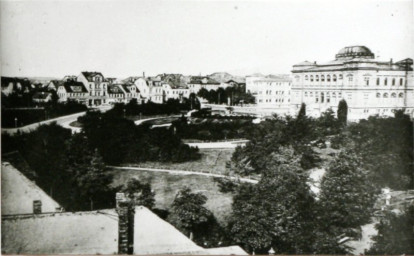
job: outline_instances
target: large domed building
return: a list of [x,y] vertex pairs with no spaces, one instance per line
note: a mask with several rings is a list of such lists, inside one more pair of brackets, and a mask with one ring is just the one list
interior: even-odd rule
[[293,74],[291,98],[291,110],[295,113],[299,111],[301,103],[306,103],[308,113],[314,116],[318,116],[329,108],[336,112],[339,101],[343,99],[348,103],[348,119],[353,120],[364,119],[371,115],[392,116],[395,109],[404,109],[410,116],[414,114],[413,60],[407,59],[397,62],[376,60],[372,51],[367,46],[348,46],[340,50],[335,56],[334,60],[324,63],[304,61],[293,66]]

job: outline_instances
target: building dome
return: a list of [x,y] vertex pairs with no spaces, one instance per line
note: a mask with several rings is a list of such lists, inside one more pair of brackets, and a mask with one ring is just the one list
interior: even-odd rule
[[370,49],[364,46],[350,46],[342,49],[336,55],[336,59],[346,59],[359,57],[372,59],[374,58],[374,54],[372,53]]

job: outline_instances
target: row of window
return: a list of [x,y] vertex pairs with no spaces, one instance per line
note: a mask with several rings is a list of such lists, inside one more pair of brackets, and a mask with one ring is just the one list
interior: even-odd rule
[[[384,93],[383,95],[382,93],[382,98],[389,98],[389,94],[388,93]],[[397,94],[395,93],[391,93],[391,98],[397,98]],[[404,97],[404,93],[399,93],[398,96],[398,98],[402,98]],[[381,98],[381,93],[377,93],[376,96],[377,98]]]
[[[95,84],[95,86],[92,85],[94,84],[90,84],[89,88],[92,90],[93,89],[100,89],[100,85],[99,84]],[[105,90],[106,89],[106,85],[104,85],[106,84],[102,85],[102,89]]]
[[[264,103],[262,102],[271,103],[272,101],[272,99],[264,99],[266,100],[259,99],[259,103]],[[283,103],[284,101],[284,99],[280,98],[282,99],[274,99],[274,102],[277,103]],[[290,99],[287,99],[287,102],[290,102]]]
[[[323,82],[325,81],[325,75],[315,75],[315,77],[311,74],[308,78],[308,75],[305,75],[305,81],[308,81],[312,82],[314,81],[319,82],[319,80]],[[337,78],[337,75],[332,75],[332,79],[330,74],[326,76],[326,80],[327,82],[331,82],[331,78],[334,83],[338,80],[342,80],[344,75],[340,74]],[[398,85],[403,86],[404,84],[404,78],[401,78],[397,80],[396,78],[392,78],[391,81],[391,85],[394,86],[398,84]],[[364,77],[365,85],[369,86],[370,81],[370,77]],[[383,81],[383,85],[388,85],[388,78],[384,78]],[[381,83],[381,79],[377,77],[376,81],[376,85],[380,85]],[[353,81],[353,75],[348,75],[348,81],[351,82]],[[297,79],[299,78],[298,76]]]
[[[322,76],[316,75],[315,76],[315,77],[313,75],[307,76],[309,75],[305,75],[305,81],[311,80],[309,81],[313,82],[315,78],[315,81],[318,82],[319,80],[320,79],[323,83],[325,80],[325,75],[320,75]],[[338,76],[334,74],[333,76],[332,74],[332,81],[335,82],[339,79],[340,80],[344,79],[343,78],[343,75],[341,74],[337,77]],[[327,75],[326,77],[326,81],[329,82],[331,81],[331,75]]]
[[279,86],[286,85],[286,84],[290,85],[290,83],[288,82],[283,82],[285,83],[279,82],[269,82],[255,81],[254,84],[258,86],[266,86],[264,85],[273,86]]
[[[277,95],[281,94],[279,95],[284,95],[284,91],[275,91],[275,94]],[[272,90],[266,90],[264,94],[269,95],[273,94],[272,93]],[[259,94],[262,94],[263,91],[259,91]]]
[[87,96],[83,93],[67,93],[67,96],[70,97],[84,97]]

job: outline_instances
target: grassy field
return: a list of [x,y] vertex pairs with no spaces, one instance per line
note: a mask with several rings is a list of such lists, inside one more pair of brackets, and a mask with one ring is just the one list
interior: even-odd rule
[[192,161],[181,163],[169,163],[151,162],[147,162],[138,164],[128,165],[131,166],[146,168],[154,168],[165,169],[178,170],[193,171],[209,173],[220,174],[225,174],[225,166],[226,162],[230,160],[233,153],[235,149],[200,149],[201,159],[196,161]]
[[173,201],[177,191],[186,186],[190,187],[195,192],[200,192],[207,196],[208,200],[206,204],[207,208],[214,213],[219,222],[223,222],[230,213],[231,211],[232,195],[219,192],[217,184],[212,177],[209,177],[197,175],[193,175],[171,174],[164,172],[141,171],[133,170],[126,170],[114,169],[114,181],[113,185],[117,186],[125,184],[130,178],[135,178],[143,182],[149,182],[155,192],[156,208],[168,209]]

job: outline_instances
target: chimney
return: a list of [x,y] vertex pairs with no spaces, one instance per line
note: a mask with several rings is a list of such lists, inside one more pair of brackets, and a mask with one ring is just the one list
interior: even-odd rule
[[34,214],[38,214],[42,213],[42,204],[41,200],[34,200],[33,203],[33,212]]
[[116,193],[116,210],[118,214],[118,254],[133,254],[134,232],[134,210],[129,201],[126,197],[124,193]]
[[145,72],[143,72],[143,78],[145,78]]
[[393,63],[393,59],[391,57],[390,62],[390,67],[391,67]]

